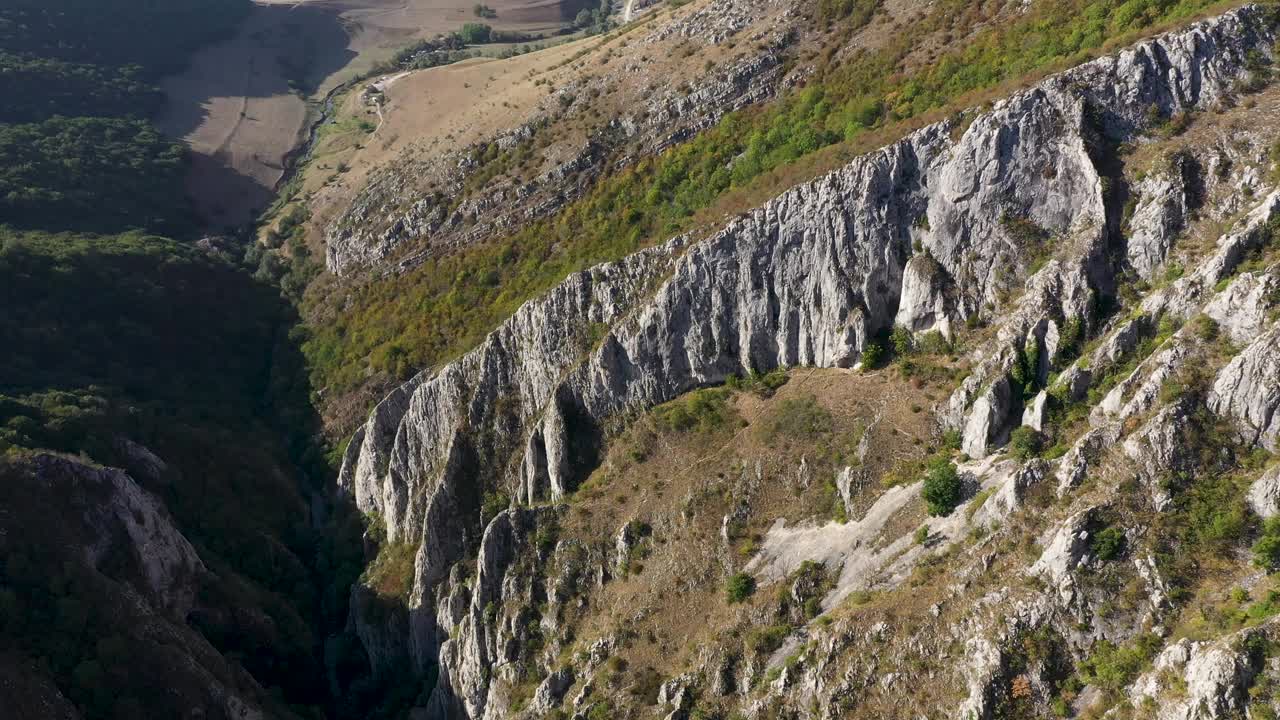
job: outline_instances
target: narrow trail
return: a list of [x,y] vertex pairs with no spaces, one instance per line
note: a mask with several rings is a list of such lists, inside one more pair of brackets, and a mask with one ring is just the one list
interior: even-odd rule
[[[379,80],[371,85],[383,94],[383,99],[385,99],[385,92],[399,80],[411,74],[413,71],[404,71],[393,75],[385,77]],[[370,136],[376,136],[384,124],[386,119],[383,110],[383,103],[381,100],[374,103],[375,111],[378,117],[378,125]]]
[[218,156],[226,153],[232,140],[237,134],[246,120],[248,104],[255,68],[254,59],[251,55],[248,59],[244,75],[244,89],[239,99],[237,115],[235,121],[221,137],[212,154]]

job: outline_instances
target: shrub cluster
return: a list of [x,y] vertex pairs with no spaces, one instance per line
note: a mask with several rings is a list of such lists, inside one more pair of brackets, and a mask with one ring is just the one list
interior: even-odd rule
[[939,456],[930,460],[926,467],[926,471],[922,489],[922,496],[926,501],[928,513],[933,516],[947,516],[961,503],[963,485],[954,464],[947,457]]

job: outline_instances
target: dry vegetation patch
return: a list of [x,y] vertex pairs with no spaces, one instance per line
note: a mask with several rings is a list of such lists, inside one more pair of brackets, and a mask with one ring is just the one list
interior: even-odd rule
[[[696,391],[642,416],[612,441],[603,464],[573,496],[559,534],[590,547],[611,547],[621,527],[631,522],[639,539],[621,566],[618,577],[595,594],[573,629],[583,648],[598,636],[617,635],[625,640],[616,657],[620,676],[636,671],[672,677],[694,663],[702,649],[739,643],[764,655],[775,651],[791,630],[788,618],[768,620],[790,585],[762,583],[736,595],[729,585],[769,526],[777,521],[833,523],[833,508],[841,503],[833,483],[837,468],[854,463],[863,434],[874,451],[865,461],[871,475],[885,471],[896,457],[922,454],[933,432],[928,413],[912,413],[911,406],[925,401],[924,392],[892,369],[866,374],[843,370],[796,369],[784,385],[760,382]],[[793,621],[816,618],[813,601],[795,606]],[[878,482],[861,489],[870,498],[882,491]],[[821,572],[812,580],[815,589],[824,583]]]

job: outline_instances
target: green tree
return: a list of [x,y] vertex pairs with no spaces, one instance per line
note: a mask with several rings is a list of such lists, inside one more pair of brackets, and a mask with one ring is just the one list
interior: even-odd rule
[[1118,557],[1124,549],[1126,542],[1126,536],[1123,530],[1116,527],[1107,527],[1097,533],[1089,544],[1093,553],[1101,561],[1106,562]]
[[175,231],[186,229],[190,220],[183,188],[185,152],[181,145],[165,139],[151,124],[135,119],[56,117],[37,123],[0,126],[0,214],[15,225],[47,229],[107,232],[139,227],[156,230]]
[[922,496],[926,502],[929,515],[934,516],[945,516],[950,514],[961,501],[962,484],[954,464],[946,457],[936,457],[928,462],[922,489]]
[[740,572],[730,576],[726,584],[726,593],[729,604],[733,604],[743,602],[752,595],[753,595],[756,589],[756,582],[753,576],[747,573]]
[[463,42],[469,45],[489,43],[492,35],[492,29],[489,25],[481,23],[466,23],[458,33]]
[[1009,451],[1012,456],[1019,459],[1028,459],[1036,456],[1041,452],[1044,443],[1042,434],[1030,427],[1020,426],[1011,433],[1009,445]]

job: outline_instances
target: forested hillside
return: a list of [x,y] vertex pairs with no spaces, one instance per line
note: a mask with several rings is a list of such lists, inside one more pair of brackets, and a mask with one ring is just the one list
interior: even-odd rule
[[[311,528],[308,492],[326,477],[308,451],[306,390],[293,384],[300,368],[286,338],[292,315],[273,288],[259,284],[239,268],[189,245],[145,235],[93,236],[0,232],[1,344],[7,349],[0,361],[0,463],[14,492],[22,487],[24,461],[31,453],[52,451],[132,472],[136,481],[160,498],[210,573],[198,579],[199,600],[186,622],[227,658],[235,658],[264,687],[279,687],[278,702],[302,706],[323,704],[326,690],[317,679],[315,627],[320,613],[340,615],[346,595],[317,586],[313,563],[328,562],[330,552]],[[114,592],[103,589],[112,571],[93,572],[66,558],[56,538],[69,517],[20,511],[40,495],[0,502],[0,515],[26,517],[21,530],[0,539],[0,608],[5,648],[44,662],[53,681],[87,718],[152,717],[164,707],[179,711],[196,696],[188,687],[167,700],[163,679],[182,685],[147,647],[150,642],[128,613],[96,609],[95,596],[115,606]],[[118,655],[140,660],[121,664]],[[132,715],[135,706],[151,712]]]
[[105,232],[137,228],[181,234],[193,231],[188,203],[183,193],[184,152],[180,145],[162,138],[147,118],[157,110],[162,97],[153,85],[162,75],[180,68],[194,48],[228,32],[249,12],[249,0],[182,0],[175,2],[139,2],[135,0],[20,0],[0,9],[0,93],[5,98],[0,116],[0,223],[17,227]]
[[330,473],[317,446],[303,367],[291,335],[297,317],[277,288],[242,268],[243,245],[233,239],[198,243],[184,196],[185,148],[161,135],[148,119],[163,102],[154,82],[182,65],[191,51],[235,27],[249,7],[248,0],[44,0],[4,4],[0,15],[0,225],[0,512],[0,716],[108,718],[224,717],[237,706],[264,711],[268,717],[319,717],[329,703],[330,682],[344,685],[363,673],[360,656],[323,668],[324,628],[342,626],[350,583],[360,571],[359,518],[317,500]]

